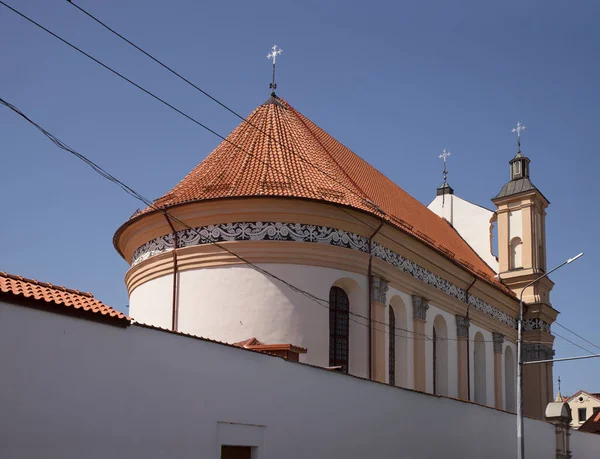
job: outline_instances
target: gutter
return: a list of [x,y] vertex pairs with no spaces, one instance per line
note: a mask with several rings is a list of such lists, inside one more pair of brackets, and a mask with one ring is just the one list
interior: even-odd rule
[[368,350],[369,360],[368,358],[369,368],[368,374],[369,376],[369,380],[372,380],[372,362],[373,358],[372,353],[372,309],[371,305],[372,291],[372,242],[375,235],[379,232],[383,225],[385,221],[381,220],[380,224],[377,228],[371,235],[368,239],[369,249],[369,258],[367,279],[368,281],[368,320],[369,324],[368,333]]
[[174,238],[173,261],[173,280],[172,303],[172,325],[171,327],[172,331],[177,331],[178,325],[178,306],[177,302],[178,284],[178,260],[176,251],[178,247],[178,238],[177,233],[166,211],[164,214],[167,221],[171,229]]

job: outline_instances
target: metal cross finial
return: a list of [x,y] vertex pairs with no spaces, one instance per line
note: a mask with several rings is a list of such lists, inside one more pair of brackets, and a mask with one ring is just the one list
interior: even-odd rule
[[447,168],[447,159],[451,154],[450,152],[445,149],[443,149],[441,155],[440,153],[439,158],[443,159],[444,163],[444,169],[443,174],[444,180],[444,184],[446,184],[447,180],[447,173],[448,175]]
[[518,149],[518,153],[521,153],[520,146],[520,138],[521,132],[525,130],[526,128],[526,126],[522,125],[519,120],[515,129],[514,127],[511,131],[512,133],[516,133],[517,135]]
[[275,75],[276,57],[281,54],[282,54],[283,50],[277,47],[277,45],[274,45],[271,49],[271,51],[267,56],[268,59],[272,59],[272,81],[270,84],[270,88],[272,91],[272,95],[275,95],[275,90],[277,86],[275,82]]
[[559,375],[558,380],[558,391],[560,394],[560,390],[561,380]]

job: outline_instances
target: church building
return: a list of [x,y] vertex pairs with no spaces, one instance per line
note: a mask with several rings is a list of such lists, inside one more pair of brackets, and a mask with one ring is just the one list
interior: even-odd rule
[[[530,180],[530,160],[520,152],[510,161],[510,178],[493,199],[494,211],[482,208],[456,196],[445,179],[429,209],[282,99],[273,93],[185,178],[150,207],[133,215],[114,235],[114,247],[130,265],[125,277],[131,314],[135,321],[231,343],[254,339],[265,345],[288,343],[307,352],[299,355],[302,362],[397,386],[467,400],[509,411],[516,410],[516,349],[519,296],[523,286],[546,271],[545,212],[549,202]],[[524,325],[524,359],[552,358],[550,327],[558,313],[549,302],[553,283],[547,278],[523,292],[527,304]],[[527,365],[524,376],[525,414],[539,419],[553,396],[551,364]],[[497,257],[492,253],[494,224],[497,228]]]

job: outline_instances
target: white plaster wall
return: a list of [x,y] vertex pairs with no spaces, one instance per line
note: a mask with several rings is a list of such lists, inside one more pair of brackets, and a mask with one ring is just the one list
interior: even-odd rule
[[172,325],[173,278],[173,275],[165,275],[149,282],[135,289],[131,294],[129,298],[129,309],[128,313],[140,323],[150,324],[165,328],[170,329]]
[[492,254],[490,235],[490,221],[494,212],[469,202],[457,196],[451,195],[446,195],[444,201],[442,196],[438,196],[429,204],[428,208],[441,217],[449,221],[458,232],[477,253],[494,271],[498,272],[498,262]]
[[[457,342],[456,323],[455,316],[430,303],[429,309],[427,312],[427,321],[425,327],[425,334],[429,337],[433,337],[433,326],[436,315],[440,315],[445,319],[448,335],[448,396],[453,397],[458,397],[458,369]],[[433,393],[433,341],[429,339],[425,340],[426,370],[426,390]]]
[[509,212],[508,216],[509,222],[509,242],[515,237],[519,237],[523,241],[522,214],[522,210],[515,210]]
[[[516,399],[516,380],[517,370],[516,366],[517,362],[517,348],[516,344],[509,341],[505,338],[503,345],[502,364],[502,379],[503,383],[502,398],[503,402],[502,405],[504,409],[507,409],[506,388],[506,384],[509,383],[506,378],[506,368],[505,363],[506,353],[506,349],[509,348],[511,349],[513,354],[514,368],[514,373],[515,379],[511,382],[513,386],[513,392],[515,395],[515,401]],[[514,402],[514,406],[516,406],[516,402]]]
[[[179,273],[179,305],[178,326],[179,331],[231,343],[254,337],[267,344],[288,343],[308,348],[308,353],[300,358],[304,362],[320,366],[329,366],[329,313],[328,309],[329,289],[335,284],[343,288],[349,296],[351,313],[368,317],[368,293],[366,276],[335,269],[301,265],[273,264],[258,264],[264,269],[323,300],[321,304],[248,266],[228,266],[185,271]],[[171,325],[172,291],[172,276],[164,276],[144,283],[135,289],[130,296],[130,315],[139,322],[167,327]],[[368,376],[368,332],[367,321],[355,315],[350,315],[350,326],[349,370],[352,375]]]
[[[72,459],[140,458],[219,458],[220,443],[248,441],[258,445],[257,458],[396,458],[421,458],[448,457],[501,459],[514,456],[516,450],[515,415],[467,403],[396,388],[223,345],[134,326],[125,329],[18,306],[0,304],[0,367],[4,371],[0,380],[0,458],[33,459],[44,457]],[[529,459],[547,459],[555,456],[554,429],[547,423],[525,419],[526,454]],[[600,448],[599,437],[586,443],[585,452],[575,454],[574,459],[589,457],[587,450]]]
[[493,341],[493,337],[492,333],[476,325],[471,322],[469,329],[470,348],[469,351],[470,380],[471,400],[475,400],[475,386],[474,349],[475,334],[480,331],[484,337],[485,343],[486,367],[486,404],[490,406],[494,406],[495,402],[494,364]]
[[[404,367],[406,371],[405,378],[405,383],[404,387],[411,389],[414,388],[414,341],[412,332],[414,331],[413,324],[413,319],[412,296],[406,293],[392,287],[389,287],[387,294],[387,304],[389,305],[395,296],[400,297],[406,309],[406,328],[407,332],[399,330],[397,332],[397,337],[402,336],[406,336],[406,361]],[[386,369],[389,364],[389,358],[388,347],[389,341],[386,339]],[[386,315],[386,325],[389,317],[390,316]],[[396,355],[396,361],[398,366],[398,355]],[[396,315],[397,325],[399,321]],[[387,376],[385,381],[389,381]],[[397,382],[397,385],[402,385]]]
[[600,456],[600,435],[575,431],[571,431],[570,445],[573,456],[574,459],[598,459]]

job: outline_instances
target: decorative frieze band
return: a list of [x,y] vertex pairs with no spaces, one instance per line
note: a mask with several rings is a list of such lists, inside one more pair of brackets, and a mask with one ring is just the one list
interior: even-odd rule
[[551,332],[550,324],[549,324],[541,319],[537,318],[529,318],[523,320],[523,331],[541,330],[545,331],[549,333]]
[[[218,242],[253,240],[257,241],[270,240],[315,243],[338,246],[368,253],[370,248],[368,238],[338,229],[307,224],[274,222],[238,222],[205,226],[193,229],[179,230],[177,234],[178,248]],[[467,291],[444,279],[416,263],[377,243],[373,243],[372,254],[407,274],[461,301],[465,301]],[[174,249],[174,239],[172,234],[167,234],[146,243],[138,248],[132,256],[132,266],[155,255]],[[469,304],[476,309],[515,329],[517,321],[509,315],[477,297],[469,295]],[[540,328],[550,331],[550,325],[538,319],[527,319],[524,323],[524,330]]]

